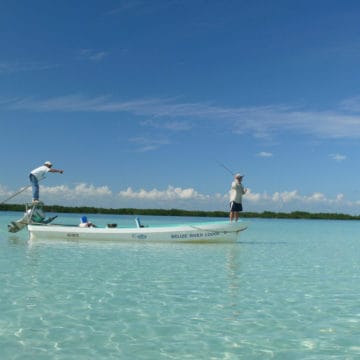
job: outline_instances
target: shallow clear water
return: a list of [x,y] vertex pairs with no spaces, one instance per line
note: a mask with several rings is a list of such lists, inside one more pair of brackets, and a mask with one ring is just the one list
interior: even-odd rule
[[[242,233],[237,244],[154,244],[132,243],[112,244],[70,242],[28,243],[26,230],[14,235],[7,232],[7,222],[19,218],[22,214],[2,212],[0,216],[0,347],[1,359],[314,359],[360,359],[360,353],[360,221],[272,220],[251,219],[249,229]],[[98,225],[115,222],[133,223],[133,216],[87,216]],[[188,219],[168,217],[144,217],[142,221],[148,224],[181,222]],[[70,214],[62,217],[67,222],[77,223],[79,216]]]

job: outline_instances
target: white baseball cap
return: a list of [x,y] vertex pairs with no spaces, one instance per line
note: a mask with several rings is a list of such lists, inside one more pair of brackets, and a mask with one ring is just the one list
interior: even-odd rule
[[52,166],[53,164],[49,161],[47,161],[43,164],[45,165]]

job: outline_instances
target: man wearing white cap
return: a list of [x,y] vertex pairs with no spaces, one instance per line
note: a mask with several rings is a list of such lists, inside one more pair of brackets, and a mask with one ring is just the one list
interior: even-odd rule
[[29,176],[32,187],[33,197],[33,203],[35,203],[39,202],[39,181],[45,178],[45,175],[49,172],[58,173],[62,174],[63,170],[52,169],[53,164],[49,161],[46,161],[43,165],[31,171],[30,175]]
[[242,184],[242,180],[244,176],[240,174],[236,174],[234,177],[235,179],[232,183],[230,193],[230,221],[238,221],[239,216],[239,212],[243,210],[242,205],[242,195],[244,195],[247,191],[248,190],[244,188]]

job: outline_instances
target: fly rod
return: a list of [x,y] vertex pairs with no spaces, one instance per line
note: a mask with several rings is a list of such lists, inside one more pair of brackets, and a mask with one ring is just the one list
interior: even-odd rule
[[[15,197],[26,190],[32,186],[32,184],[25,186],[20,189],[15,193],[8,198],[0,202],[0,205],[3,204],[11,199]],[[41,179],[39,180],[37,181],[39,181],[43,180]]]
[[1,202],[0,203],[1,204],[3,204],[16,196],[26,190],[33,185],[31,185],[31,184],[22,188],[18,191],[12,195],[8,198],[4,200]]
[[232,171],[222,163],[218,161],[217,161],[219,165],[229,172],[231,175],[235,175],[236,174]]

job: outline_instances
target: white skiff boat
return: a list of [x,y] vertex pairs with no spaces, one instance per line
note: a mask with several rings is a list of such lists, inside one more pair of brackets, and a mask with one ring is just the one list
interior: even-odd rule
[[221,221],[215,221],[211,222],[193,223],[159,226],[153,227],[142,227],[138,221],[137,227],[122,227],[85,227],[50,224],[28,224],[27,227],[30,234],[30,240],[74,240],[121,241],[160,242],[234,242],[238,239],[240,232],[247,228],[247,224],[242,221],[237,222]]

